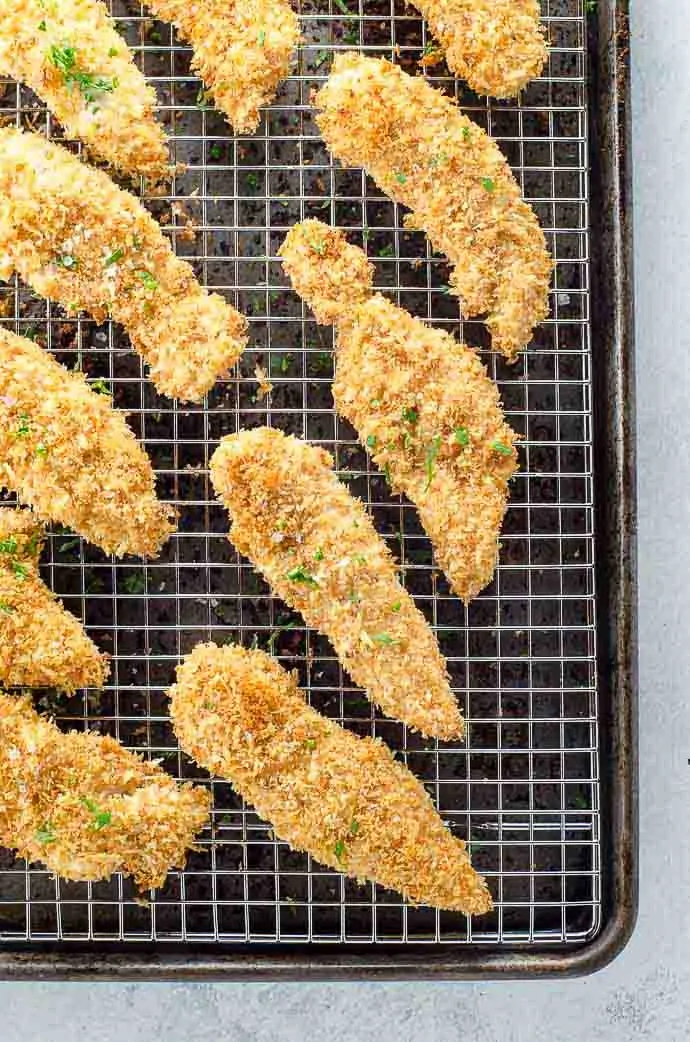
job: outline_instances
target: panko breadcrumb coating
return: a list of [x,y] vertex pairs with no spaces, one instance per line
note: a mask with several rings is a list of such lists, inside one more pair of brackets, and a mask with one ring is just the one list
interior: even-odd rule
[[312,219],[292,227],[279,251],[294,287],[312,308],[320,322],[337,323],[336,374],[333,389],[336,409],[348,419],[395,491],[404,492],[417,507],[423,525],[433,544],[436,558],[458,596],[468,602],[491,580],[497,559],[499,533],[508,502],[508,482],[517,470],[516,435],[505,421],[497,388],[476,353],[443,331],[432,329],[372,290],[373,269],[360,249],[347,243],[344,234]]
[[165,134],[153,115],[157,96],[135,64],[127,45],[119,34],[105,4],[95,0],[3,0],[0,4],[0,73],[25,83],[46,103],[70,136],[81,139],[94,157],[102,159],[127,176],[144,175],[155,182],[170,175],[170,162]]
[[135,197],[117,187],[104,172],[90,168],[66,150],[36,135],[7,128],[0,130],[0,278],[8,280],[15,271],[36,291],[74,311],[87,310],[100,322],[108,315],[125,326],[133,345],[150,367],[150,376],[160,393],[197,402],[236,361],[247,343],[245,319],[218,294],[209,294],[196,280],[188,263],[176,257],[160,228]]
[[291,58],[300,40],[298,19],[287,0],[195,0],[194,4],[180,0],[145,0],[146,5],[157,18],[173,23],[181,35],[193,48],[192,69],[199,74],[218,107],[224,112],[237,135],[256,131],[260,117],[259,109],[273,100],[280,82],[288,76]]
[[463,720],[449,685],[447,670],[432,631],[397,577],[394,561],[361,502],[353,497],[333,472],[333,459],[325,450],[273,429],[263,427],[225,437],[209,462],[213,486],[232,517],[230,539],[266,578],[272,589],[313,627],[328,637],[348,674],[384,712],[426,735],[448,740],[463,735]]
[[465,80],[478,94],[502,98],[513,97],[543,70],[548,54],[545,34],[540,22],[539,0],[412,0],[414,6],[420,11],[443,48],[449,69],[457,76]]
[[113,408],[110,396],[92,391],[82,373],[70,372],[36,344],[0,328],[0,484],[16,493],[22,503],[30,505],[41,520],[60,522],[109,553],[155,556],[174,529],[172,510],[156,499],[154,471],[148,458],[124,420],[124,416]]
[[184,867],[187,851],[194,848],[194,837],[208,822],[210,797],[203,788],[177,784],[160,766],[124,749],[114,738],[93,733],[62,732],[50,721],[36,714],[29,699],[0,695],[0,843],[31,862],[40,862],[64,880],[95,881],[107,879],[116,871],[132,876],[140,891],[161,886],[171,868]]
[[426,232],[435,250],[445,253],[453,266],[449,288],[460,297],[466,316],[485,314],[495,348],[511,360],[529,343],[535,326],[547,316],[549,283],[553,266],[536,215],[523,198],[504,155],[484,131],[460,112],[455,102],[426,83],[422,77],[413,78],[388,61],[347,52],[336,57],[329,80],[315,96],[317,122],[328,147],[344,165],[363,166],[385,193],[413,211],[405,219],[406,226]]
[[357,737],[309,707],[294,677],[262,651],[210,644],[197,646],[179,668],[170,695],[173,726],[183,749],[207,770],[231,781],[238,791],[274,829],[278,837],[330,867],[362,881],[370,880],[401,893],[414,902],[476,915],[490,910],[493,904],[485,880],[473,870],[464,842],[454,837],[441,820],[423,786],[380,740]]
[[[69,691],[82,687],[102,687],[109,671],[107,658],[87,636],[78,620],[68,613],[39,576],[38,559],[43,543],[43,529],[30,511],[5,507],[0,509],[0,684],[9,687],[54,687]],[[3,794],[4,776],[0,769],[0,802]],[[0,761],[2,757],[2,738],[0,738]]]

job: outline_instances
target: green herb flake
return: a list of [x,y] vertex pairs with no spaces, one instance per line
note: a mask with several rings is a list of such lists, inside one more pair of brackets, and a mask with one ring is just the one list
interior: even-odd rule
[[502,455],[507,456],[511,456],[513,451],[511,447],[506,445],[499,440],[495,440],[489,445],[492,449]]
[[248,173],[246,178],[248,186],[255,190],[258,186],[258,176],[254,173]]
[[383,469],[383,473],[386,481],[390,486],[391,482],[391,475],[389,463],[385,463]]
[[378,249],[378,256],[381,258],[386,258],[393,257],[395,252],[393,245],[388,244]]
[[462,137],[464,141],[469,141],[471,138],[471,132],[469,126],[464,126],[462,130]]
[[222,148],[220,144],[214,143],[210,148],[209,153],[211,158],[215,160],[220,160],[222,157]]
[[27,567],[23,564],[17,561],[12,561],[11,568],[13,573],[15,577],[21,581],[24,581],[28,575],[28,571]]
[[125,252],[123,248],[118,247],[106,257],[103,263],[105,267],[107,267],[117,263],[124,257]]
[[407,181],[407,175],[401,172],[396,172],[395,177],[396,181],[401,184],[405,184]]
[[310,238],[306,238],[309,245],[315,252],[321,256],[325,254],[327,248],[327,244],[322,240],[320,242]]
[[42,458],[46,458],[48,455],[48,449],[43,443],[39,443],[36,448],[36,455]]
[[123,589],[130,594],[141,594],[145,592],[146,588],[146,578],[144,574],[140,572],[134,572],[127,576],[123,582]]
[[93,818],[92,826],[94,830],[99,831],[112,823],[112,813],[109,811],[104,811],[92,800],[86,797],[82,797],[80,801],[85,808],[92,814]]
[[302,582],[310,586],[316,587],[319,585],[315,578],[301,565],[292,569],[286,573],[286,578],[295,582]]
[[406,422],[415,425],[418,421],[418,413],[416,408],[412,407],[404,407],[402,411],[402,419]]
[[342,861],[345,850],[345,840],[339,839],[335,844],[334,848],[334,852],[337,859],[340,863]]
[[43,846],[55,842],[57,838],[52,828],[49,824],[45,824],[36,830],[35,835],[36,842]]
[[0,599],[0,613],[9,615],[16,613],[16,608],[4,599]]
[[18,541],[12,536],[11,536],[4,540],[0,540],[0,553],[13,555],[17,553],[18,547]]
[[317,69],[321,67],[328,59],[328,52],[324,50],[317,51],[315,62],[315,68]]
[[147,270],[139,270],[135,273],[141,281],[145,289],[152,292],[158,289],[158,282],[154,276]]
[[316,561],[322,561],[324,558],[324,553],[322,549],[318,547],[314,554],[314,557]]
[[481,181],[482,186],[486,191],[490,193],[494,192],[496,186],[494,180],[489,177],[484,177]]
[[354,836],[358,835],[359,829],[359,824],[357,820],[353,819],[350,824],[349,829],[350,834]]
[[100,94],[113,92],[118,85],[117,79],[99,76],[78,68],[76,51],[74,47],[68,46],[52,45],[49,51],[49,61],[62,73],[66,86],[70,91],[75,85],[80,91],[88,106],[94,106]]
[[108,396],[113,395],[103,378],[98,378],[89,384],[90,389],[95,393]]
[[116,47],[110,47],[108,51],[108,57],[114,57],[118,55],[120,50]]
[[345,0],[334,0],[334,3],[343,14],[349,17],[352,17],[352,13],[345,2]]
[[469,443],[470,439],[468,429],[465,427],[459,427],[454,430],[454,438],[457,444],[458,444],[462,447],[466,447]]
[[366,439],[366,446],[371,450],[375,449],[377,443],[377,439],[375,435],[371,434]]
[[67,270],[76,270],[78,267],[78,260],[72,255],[67,254],[56,257],[55,263],[59,266]]
[[37,27],[39,31],[47,31],[47,26],[45,20],[44,20],[39,23],[38,27]]
[[30,435],[29,416],[26,412],[20,412],[19,417],[20,422],[15,435],[19,437],[24,437]]
[[379,408],[381,405],[381,400],[377,398],[372,398],[374,399],[371,399],[369,404],[373,408]]
[[387,632],[380,633],[371,635],[371,640],[376,644],[383,646],[392,646],[397,645],[401,642],[398,639],[394,638]]
[[442,440],[440,435],[436,435],[426,449],[425,462],[425,466],[427,481],[425,491],[429,489],[433,478],[435,462],[441,447]]
[[257,41],[259,46],[264,46],[266,39],[266,32],[262,30],[258,33]]
[[397,601],[391,606],[391,610],[395,613],[401,612],[400,611],[402,606],[402,602],[401,601]]
[[202,86],[197,93],[195,101],[197,107],[203,111],[208,110],[211,106],[208,95],[205,89]]
[[316,740],[312,738],[307,738],[304,743],[305,747],[310,751],[315,751],[317,744]]

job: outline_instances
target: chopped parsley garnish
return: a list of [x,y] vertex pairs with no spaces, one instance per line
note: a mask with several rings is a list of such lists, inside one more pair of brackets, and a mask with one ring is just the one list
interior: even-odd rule
[[110,266],[119,262],[124,256],[125,251],[122,247],[118,247],[105,258],[104,262],[104,266]]
[[258,176],[254,173],[248,173],[246,179],[248,184],[252,189],[256,189],[258,186]]
[[292,569],[286,573],[286,577],[290,580],[296,582],[302,582],[308,585],[315,587],[319,585],[315,578],[301,565]]
[[258,33],[258,38],[257,38],[259,46],[263,46],[265,44],[266,38],[266,32],[262,30]]
[[90,389],[96,393],[99,394],[110,396],[112,392],[111,391],[103,378],[98,378],[89,384]]
[[7,614],[12,614],[16,612],[16,608],[3,599],[0,599],[0,613]]
[[314,557],[316,561],[322,561],[324,558],[324,553],[322,549],[318,547],[314,554]]
[[366,556],[362,554],[354,554],[351,559],[356,562],[362,564],[366,564],[367,560]]
[[358,834],[359,828],[359,824],[354,818],[350,824],[349,830],[350,834],[354,836]]
[[466,126],[462,130],[462,136],[463,140],[468,141],[470,140],[471,136],[470,128]]
[[323,256],[326,251],[326,244],[323,240],[319,242],[307,237],[307,241],[311,248],[320,255]]
[[334,2],[338,8],[341,12],[349,17],[352,17],[352,13],[345,2],[345,0],[334,0]]
[[52,64],[62,73],[66,86],[71,90],[73,86],[77,86],[88,105],[92,107],[102,93],[111,93],[118,85],[118,81],[114,78],[102,77],[79,69],[77,63],[76,48],[69,46],[52,45],[49,51],[49,58]]
[[372,434],[368,436],[366,440],[366,444],[368,448],[373,450],[376,446],[377,440],[376,436]]
[[402,411],[402,417],[405,422],[412,424],[416,424],[418,420],[418,413],[416,408],[412,407],[404,407]]
[[118,55],[120,50],[116,47],[111,47],[108,51],[108,56],[110,57],[114,57]]
[[38,27],[37,27],[39,31],[47,31],[47,26],[45,20],[44,20],[39,23]]
[[27,413],[21,412],[19,416],[20,423],[15,434],[20,437],[28,436],[30,434],[29,417]]
[[399,644],[399,640],[394,638],[389,634],[385,632],[371,635],[371,640],[376,644],[383,646],[393,646]]
[[210,148],[210,155],[212,159],[217,160],[221,159],[222,155],[222,148],[219,144],[215,143]]
[[317,53],[315,63],[315,68],[319,68],[327,61],[328,57],[328,51],[322,50]]
[[463,427],[457,427],[454,432],[454,436],[455,440],[460,446],[464,447],[469,444],[469,432],[467,428]]
[[425,464],[427,482],[425,492],[430,486],[433,478],[434,470],[434,465],[440,449],[442,440],[440,435],[436,435],[426,449]]
[[35,838],[38,843],[42,845],[46,845],[56,841],[56,836],[52,828],[49,824],[45,824],[36,830],[35,834]]
[[55,262],[58,266],[68,270],[75,270],[78,266],[78,260],[72,255],[66,254],[56,258]]
[[48,453],[48,448],[42,442],[37,445],[36,450],[36,455],[37,455],[43,458],[47,457]]
[[391,610],[396,613],[400,611],[402,606],[402,602],[401,601],[397,601],[391,606]]
[[498,440],[496,440],[491,443],[490,447],[494,450],[502,455],[508,456],[512,454],[512,448],[506,445]]
[[448,161],[448,156],[444,153],[440,153],[439,155],[431,158],[429,162],[429,166],[434,169]]
[[205,89],[202,86],[197,93],[195,101],[198,108],[202,110],[206,110],[210,108],[209,97]]
[[133,572],[124,579],[123,584],[123,588],[127,593],[134,594],[140,594],[145,592],[146,588],[146,578],[144,574],[140,572]]
[[304,746],[311,751],[315,750],[317,744],[315,739],[311,738],[305,739]]
[[392,245],[388,244],[378,249],[378,257],[385,258],[394,256],[394,249]]
[[493,179],[489,177],[482,178],[482,186],[486,191],[492,193],[495,189],[495,183]]
[[334,852],[336,857],[338,861],[342,861],[343,856],[345,851],[345,840],[339,839],[335,844],[334,848]]
[[154,276],[147,270],[140,270],[136,272],[136,274],[143,284],[145,289],[148,291],[155,291],[158,287],[158,282]]
[[101,810],[95,802],[89,798],[83,797],[80,801],[93,816],[93,821],[92,825],[95,831],[99,831],[109,825],[112,820],[112,812]]
[[407,180],[407,176],[401,172],[396,172],[395,177],[396,181],[401,184],[405,184]]
[[372,399],[371,399],[369,404],[373,408],[379,408],[381,404],[381,403],[380,399],[374,398]]
[[17,561],[13,561],[11,565],[12,571],[15,577],[23,582],[27,578],[28,570],[25,565]]
[[391,483],[391,475],[389,463],[385,463],[383,467],[383,471],[385,479],[389,485]]
[[17,540],[12,536],[11,536],[4,540],[0,540],[0,553],[9,554],[16,554],[18,547]]

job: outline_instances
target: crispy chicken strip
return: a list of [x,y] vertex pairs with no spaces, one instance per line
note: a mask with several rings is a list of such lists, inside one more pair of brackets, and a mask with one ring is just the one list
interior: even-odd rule
[[155,476],[150,462],[120,413],[113,408],[109,395],[91,390],[82,373],[70,372],[36,344],[0,328],[0,485],[14,491],[22,502],[31,506],[41,520],[63,523],[108,553],[155,555],[174,530],[172,510],[156,499]]
[[357,737],[309,707],[294,677],[262,651],[210,644],[197,646],[179,668],[177,684],[170,689],[172,724],[183,749],[206,769],[232,782],[239,792],[275,830],[276,834],[297,850],[306,851],[322,863],[359,880],[369,879],[399,892],[414,902],[476,915],[491,909],[492,901],[486,883],[471,866],[465,843],[453,836],[441,820],[423,786],[380,740]]
[[361,502],[350,495],[333,472],[333,458],[324,450],[276,430],[263,427],[224,438],[210,461],[212,485],[232,515],[231,542],[260,570],[277,594],[331,641],[345,669],[382,711],[424,734],[448,740],[463,734],[463,720],[449,685],[446,666],[430,627],[398,579],[393,559]]
[[108,315],[125,326],[134,347],[149,365],[151,379],[162,394],[197,402],[237,360],[246,345],[246,320],[219,295],[209,293],[198,284],[188,263],[176,257],[155,220],[132,195],[118,188],[105,173],[88,167],[65,149],[33,134],[7,128],[0,131],[0,278],[7,279],[16,271],[35,291],[76,311],[84,308],[100,321]]
[[173,23],[181,35],[193,48],[192,68],[199,74],[218,106],[226,115],[236,133],[251,133],[256,130],[260,117],[259,109],[273,100],[280,82],[288,76],[291,58],[300,40],[298,19],[287,0],[197,0],[192,4],[179,0],[145,0],[146,5],[156,17]]
[[422,14],[444,49],[448,66],[455,75],[467,81],[478,94],[500,98],[513,97],[543,71],[548,55],[546,39],[540,20],[539,0],[411,0]]
[[[87,636],[81,625],[61,604],[39,577],[38,560],[43,543],[43,528],[30,511],[0,507],[0,684],[9,687],[55,687],[68,690],[89,686],[100,687],[105,683],[109,670],[107,659]],[[0,801],[5,777],[0,769]]]
[[144,175],[156,182],[170,175],[170,162],[165,134],[153,115],[156,95],[134,63],[133,56],[117,31],[105,4],[96,0],[3,0],[0,4],[0,73],[25,83],[46,103],[70,136],[83,140],[92,155],[105,161],[127,176]]
[[279,251],[293,286],[313,309],[320,322],[337,324],[336,375],[333,390],[337,410],[350,421],[395,491],[402,492],[417,506],[423,525],[434,546],[435,555],[458,596],[468,602],[492,579],[497,557],[499,535],[508,500],[508,482],[517,470],[516,435],[505,421],[497,388],[476,353],[443,331],[433,329],[373,291],[373,269],[362,250],[347,243],[344,234],[312,219],[292,227]]
[[63,879],[82,881],[106,880],[116,871],[132,876],[140,891],[161,886],[171,868],[184,866],[187,849],[194,849],[194,835],[207,824],[211,798],[203,788],[177,784],[160,766],[124,749],[115,739],[93,733],[61,732],[53,723],[35,713],[29,699],[0,695],[0,843],[32,862],[40,862]]
[[511,360],[529,343],[535,326],[548,315],[548,294],[552,263],[535,213],[521,197],[520,190],[501,151],[485,132],[461,113],[454,102],[419,78],[411,77],[385,59],[375,59],[348,52],[336,57],[329,80],[315,96],[318,124],[329,148],[344,165],[363,166],[385,193],[412,210],[405,220],[408,227],[425,231],[435,249],[446,254],[452,264],[451,290],[460,297],[467,316],[485,314],[495,348]]

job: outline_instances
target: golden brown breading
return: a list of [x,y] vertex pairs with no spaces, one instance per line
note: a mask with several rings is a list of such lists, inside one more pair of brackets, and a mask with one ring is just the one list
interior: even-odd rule
[[120,413],[113,408],[110,397],[91,390],[82,373],[68,372],[51,355],[32,342],[0,328],[0,485],[12,490],[45,521],[55,521],[73,529],[107,553],[155,555],[174,530],[172,509],[156,500],[155,476],[149,460]]
[[[43,543],[43,529],[30,511],[5,507],[0,509],[0,686],[55,687],[68,690],[89,686],[98,687],[103,686],[109,671],[108,660],[87,636],[78,620],[67,612],[41,579],[38,570],[38,559]],[[0,770],[0,801],[5,778]]]
[[540,20],[539,0],[411,0],[422,14],[444,49],[448,66],[455,75],[465,80],[479,94],[500,98],[513,97],[543,70],[548,54],[546,39]]
[[0,843],[32,862],[40,862],[63,879],[82,881],[104,880],[119,871],[132,876],[139,890],[161,886],[171,868],[183,866],[196,833],[207,824],[211,796],[202,788],[178,784],[157,765],[127,751],[111,737],[73,731],[66,734],[35,712],[29,699],[0,695]]
[[104,160],[127,176],[144,175],[157,182],[170,174],[170,162],[165,134],[153,115],[156,95],[134,63],[133,56],[117,30],[105,4],[95,0],[3,0],[0,4],[0,74],[10,76],[28,85],[48,106],[72,138],[81,138],[94,156]]
[[414,902],[477,915],[493,907],[487,884],[471,866],[465,843],[453,836],[441,820],[423,786],[380,741],[355,736],[308,706],[295,678],[262,651],[210,644],[197,646],[177,670],[178,681],[170,690],[172,723],[183,749],[205,768],[231,781],[240,793],[274,829],[277,835],[297,850],[310,852],[318,861],[359,880],[368,879],[398,891]]
[[508,500],[508,482],[517,470],[516,435],[504,420],[497,388],[476,353],[443,331],[432,329],[372,290],[372,269],[362,251],[347,243],[344,234],[312,219],[292,227],[279,251],[291,282],[322,322],[337,322],[335,408],[353,424],[363,442],[395,491],[404,492],[417,507],[423,525],[434,546],[435,555],[459,597],[468,602],[491,580],[496,563],[499,535]]
[[530,341],[534,327],[548,315],[548,295],[552,264],[536,214],[521,197],[520,190],[501,151],[485,132],[461,113],[454,102],[419,78],[411,77],[385,59],[375,59],[348,52],[336,57],[329,80],[315,96],[318,125],[329,148],[344,165],[362,166],[391,198],[414,211],[404,219],[408,227],[424,230],[435,249],[446,254],[452,264],[451,288],[461,299],[466,316],[485,314],[495,348],[511,360]]
[[333,458],[324,450],[276,430],[263,427],[224,438],[210,461],[213,486],[232,516],[231,541],[259,569],[277,594],[331,641],[345,669],[384,712],[426,735],[449,739],[462,735],[464,723],[448,682],[446,666],[431,629],[397,578],[394,561],[363,506],[333,474]]
[[196,0],[191,4],[182,0],[145,0],[146,5],[157,18],[172,22],[193,48],[192,69],[198,73],[218,106],[227,116],[235,133],[251,133],[257,128],[260,117],[259,109],[273,100],[279,84],[289,73],[291,57],[300,40],[298,20],[287,0]]
[[246,345],[246,320],[221,297],[203,290],[186,262],[176,257],[155,220],[132,195],[118,188],[105,173],[88,167],[68,151],[36,135],[7,128],[0,131],[0,278],[8,279],[15,272],[41,294],[74,310],[86,309],[100,321],[108,314],[125,326],[134,346],[150,367],[150,376],[160,393],[197,402],[237,360]]

